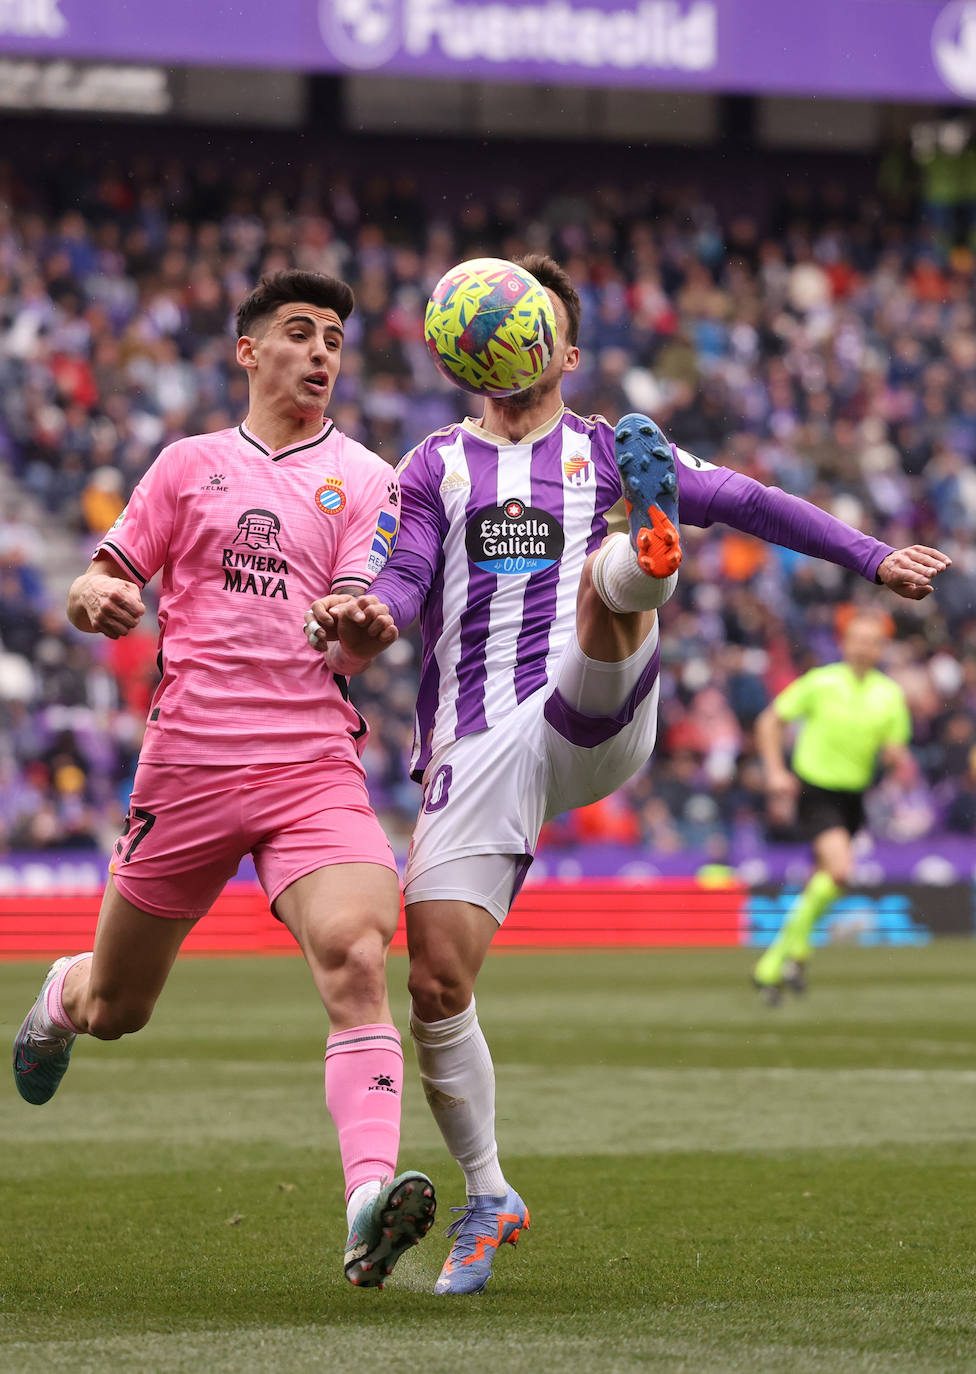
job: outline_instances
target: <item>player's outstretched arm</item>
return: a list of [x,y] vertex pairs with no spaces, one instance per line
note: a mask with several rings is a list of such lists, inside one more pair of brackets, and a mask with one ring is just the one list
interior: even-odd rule
[[120,570],[113,560],[99,556],[70,586],[67,602],[67,617],[74,627],[86,633],[100,633],[111,639],[123,637],[133,629],[146,611],[139,587],[131,581],[119,576]]
[[374,658],[398,638],[398,631],[387,606],[374,595],[353,596],[339,593],[320,599],[306,612],[304,630],[310,644],[324,654],[329,665],[335,671],[347,675],[361,671]]
[[941,572],[951,566],[951,559],[940,551],[926,546],[915,545],[893,551],[882,561],[877,572],[877,580],[903,598],[917,600],[927,597],[934,590],[933,579]]
[[932,578],[952,563],[941,551],[918,545],[897,551],[798,496],[764,485],[747,475],[703,464],[698,469],[683,460],[678,463],[680,520],[684,523],[705,527],[718,522],[765,540],[845,567],[876,583],[880,582],[907,599],[921,599],[932,592]]

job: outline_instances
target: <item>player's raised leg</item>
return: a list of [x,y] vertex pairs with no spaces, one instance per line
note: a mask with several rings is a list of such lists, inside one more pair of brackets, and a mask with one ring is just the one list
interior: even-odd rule
[[13,1063],[17,1090],[26,1101],[39,1106],[51,1099],[68,1067],[76,1035],[89,1034],[101,1039],[115,1039],[143,1028],[149,1018],[179,950],[195,919],[163,918],[139,909],[124,897],[110,878],[103,897],[93,952],[60,959],[49,970],[40,993],[15,1037]]
[[395,872],[376,863],[349,863],[320,868],[292,883],[275,900],[275,910],[301,946],[331,1022],[325,1057],[325,1100],[339,1135],[349,1230],[344,1261],[345,1276],[356,1286],[382,1287],[401,1255],[425,1235],[433,1222],[436,1207],[433,1185],[426,1175],[414,1171],[395,1176],[399,1149],[404,1060],[399,1033],[392,1023],[386,986],[386,956],[399,913],[399,889]]
[[[681,553],[677,529],[677,485],[674,452],[657,425],[645,415],[628,415],[615,429],[616,454],[630,520],[630,532],[611,534],[584,565],[576,606],[576,636],[567,644],[544,715],[557,734],[587,750],[619,733],[613,767],[601,759],[600,778],[618,777],[617,787],[647,760],[655,740],[658,637],[656,610],[674,593]],[[582,805],[607,792],[596,786],[581,790],[571,805]],[[621,734],[642,705],[643,728]],[[584,762],[569,772],[585,777],[594,771]],[[554,781],[565,770],[557,766]]]

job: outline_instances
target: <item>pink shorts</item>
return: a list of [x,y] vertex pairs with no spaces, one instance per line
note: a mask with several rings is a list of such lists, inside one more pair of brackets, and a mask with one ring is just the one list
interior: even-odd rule
[[253,764],[236,767],[139,763],[127,816],[109,868],[122,895],[140,909],[162,917],[201,917],[207,912],[246,854],[252,853],[259,880],[271,904],[290,883],[322,867],[348,863],[372,863],[397,871],[393,851],[370,805],[364,777],[352,763],[329,759],[285,764]]

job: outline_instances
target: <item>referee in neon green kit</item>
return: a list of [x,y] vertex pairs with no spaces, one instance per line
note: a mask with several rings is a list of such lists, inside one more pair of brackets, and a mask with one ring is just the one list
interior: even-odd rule
[[[795,814],[806,837],[812,841],[816,869],[786,917],[777,936],[755,966],[753,980],[769,1005],[777,1005],[786,986],[799,993],[805,989],[812,928],[845,890],[852,870],[852,837],[864,823],[863,795],[873,781],[878,763],[894,769],[913,766],[907,745],[911,735],[911,719],[901,686],[877,669],[886,637],[877,618],[857,612],[848,624],[842,638],[842,661],[811,670],[790,684],[759,716],[756,723],[757,750],[765,769],[770,817],[787,824]],[[789,770],[784,762],[784,740],[789,722],[801,721]]]

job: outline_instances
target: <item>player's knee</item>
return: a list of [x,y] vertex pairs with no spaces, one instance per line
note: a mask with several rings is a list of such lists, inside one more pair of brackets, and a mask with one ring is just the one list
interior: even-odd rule
[[386,955],[388,941],[381,931],[370,930],[345,941],[331,943],[317,953],[319,960],[335,993],[342,996],[355,995],[367,1001],[383,997],[386,984]]
[[474,979],[456,964],[442,964],[433,965],[421,960],[412,960],[408,980],[408,989],[419,1020],[430,1022],[446,1019],[459,1014],[470,1005],[474,989]]
[[142,1029],[151,1017],[152,1005],[139,1002],[118,1002],[96,997],[90,1001],[87,1011],[87,1032],[94,1037],[103,1040],[115,1040]]
[[819,856],[819,867],[822,872],[839,887],[847,887],[851,879],[854,864],[853,855],[844,852],[823,854]]

